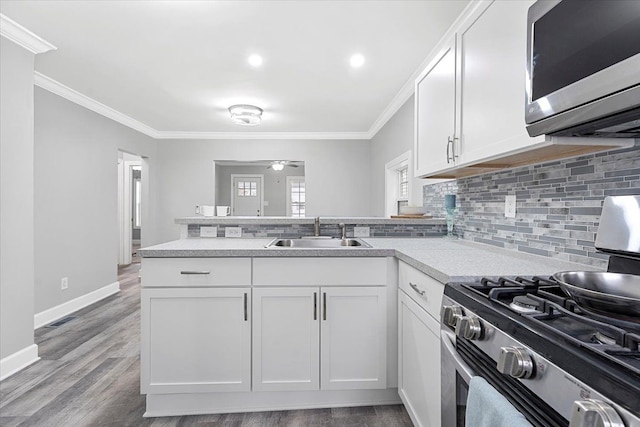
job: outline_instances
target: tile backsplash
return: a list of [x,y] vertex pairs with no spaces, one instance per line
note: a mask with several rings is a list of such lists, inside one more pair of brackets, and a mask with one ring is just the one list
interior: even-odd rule
[[[594,246],[603,201],[606,196],[640,194],[640,141],[636,141],[635,147],[528,166],[424,186],[423,191],[424,204],[435,214],[444,213],[443,204],[444,194],[457,194],[457,210],[455,231],[461,238],[506,248],[605,268],[608,256],[597,253]],[[516,195],[516,218],[506,218],[504,214],[505,195]]]
[[[244,224],[240,225],[225,224],[224,226],[218,226],[217,233],[218,237],[224,237],[224,227],[231,227],[242,226],[242,237],[269,238],[296,238],[302,236],[312,236],[314,232],[314,228],[312,224],[282,224],[276,225],[262,224],[248,225]],[[373,224],[367,223],[366,226],[369,227],[370,237],[437,237],[446,234],[446,225],[442,224],[403,224],[400,220],[393,224],[386,223],[380,224]],[[321,234],[331,236],[338,237],[341,235],[341,231],[337,224],[323,224],[321,230]],[[200,236],[200,224],[189,224],[187,230],[187,237],[192,238]],[[359,224],[347,224],[347,236],[353,237],[354,230],[353,227]]]

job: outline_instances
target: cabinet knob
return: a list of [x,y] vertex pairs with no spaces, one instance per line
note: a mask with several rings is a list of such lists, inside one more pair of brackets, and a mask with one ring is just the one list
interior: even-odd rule
[[516,347],[501,347],[501,351],[497,363],[497,370],[503,374],[507,374],[514,378],[531,378],[533,375],[533,362],[532,358],[524,348]]
[[604,402],[591,399],[574,402],[569,427],[625,427],[624,423],[618,414],[612,406]]
[[463,312],[461,306],[443,306],[441,315],[442,321],[444,324],[455,328],[458,318],[463,317]]
[[473,340],[480,339],[482,335],[482,325],[480,319],[474,317],[466,316],[458,317],[455,328],[455,335],[469,340]]

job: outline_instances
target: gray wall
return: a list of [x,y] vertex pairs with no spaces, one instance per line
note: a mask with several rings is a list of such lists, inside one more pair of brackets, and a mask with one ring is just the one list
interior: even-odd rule
[[0,359],[34,344],[33,324],[34,306],[34,208],[33,153],[34,149],[33,128],[33,116],[34,112],[33,97],[34,55],[3,37],[0,37],[0,49],[2,56],[0,63],[0,244]]
[[[61,304],[115,282],[117,278],[119,231],[117,216],[117,162],[119,149],[147,157],[143,165],[143,188],[145,187],[146,200],[143,205],[143,246],[154,242],[155,227],[153,223],[154,191],[147,188],[153,185],[155,144],[153,139],[40,88],[36,88],[35,95],[35,313]],[[60,290],[61,277],[69,277],[68,290]]]
[[231,206],[231,174],[255,174],[264,176],[264,200],[269,203],[264,209],[263,216],[286,216],[286,176],[305,176],[305,166],[300,166],[296,168],[290,167],[286,167],[281,171],[275,171],[265,166],[223,166],[215,165],[215,172],[216,178],[215,182],[216,200],[216,205]]
[[[414,131],[414,99],[412,95],[394,115],[373,138],[370,142],[371,158],[371,201],[370,214],[374,216],[383,216],[385,212],[385,165],[389,162],[408,151],[413,151]],[[413,205],[421,205],[422,199],[422,187],[425,183],[442,181],[440,180],[429,180],[410,178],[410,183],[412,195],[409,203]]]
[[370,216],[370,149],[369,140],[163,140],[157,140],[157,156],[160,173],[157,183],[159,187],[158,203],[159,237],[163,242],[179,238],[179,227],[173,222],[176,217],[193,216],[196,204],[213,205],[214,181],[213,160],[231,160],[292,159],[305,162],[307,216]]

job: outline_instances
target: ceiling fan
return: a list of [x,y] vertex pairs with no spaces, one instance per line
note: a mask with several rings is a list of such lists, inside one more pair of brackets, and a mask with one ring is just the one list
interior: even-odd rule
[[288,167],[296,168],[299,166],[293,162],[284,160],[282,161],[274,161],[266,168],[268,169],[272,169],[275,171],[282,171],[286,165]]

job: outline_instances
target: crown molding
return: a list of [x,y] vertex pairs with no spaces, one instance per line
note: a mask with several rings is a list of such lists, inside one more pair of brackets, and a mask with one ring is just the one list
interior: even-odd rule
[[6,15],[0,13],[0,35],[8,39],[31,52],[35,54],[38,54],[57,49],[54,45],[48,42],[27,29],[6,16]]
[[159,133],[157,130],[93,99],[64,85],[63,84],[36,71],[34,78],[34,84],[46,90],[97,113],[153,138],[157,138]]
[[155,139],[193,139],[216,140],[238,140],[242,139],[261,140],[291,140],[295,139],[306,140],[367,140],[371,138],[368,132],[201,132],[179,131],[159,131],[124,114],[66,86],[59,82],[41,73],[36,71],[34,77],[35,85],[106,117]]
[[220,140],[239,140],[243,139],[250,140],[294,140],[298,139],[303,140],[366,140],[370,139],[368,132],[195,132],[158,131],[156,139],[197,139]]

